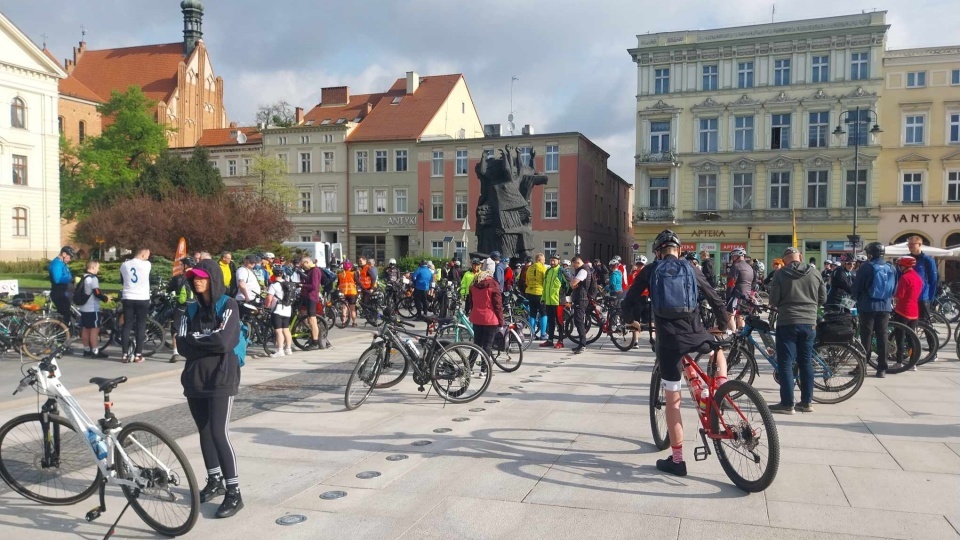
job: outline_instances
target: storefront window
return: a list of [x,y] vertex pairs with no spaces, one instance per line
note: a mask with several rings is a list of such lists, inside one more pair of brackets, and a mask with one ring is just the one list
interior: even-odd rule
[[378,263],[385,260],[385,249],[386,237],[381,234],[376,236],[356,236],[354,243],[356,247],[355,260],[362,256],[369,258],[374,258]]

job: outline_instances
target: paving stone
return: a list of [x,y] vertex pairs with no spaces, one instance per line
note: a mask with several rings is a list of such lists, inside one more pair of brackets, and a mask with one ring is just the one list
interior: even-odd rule
[[[767,505],[771,526],[784,528],[833,533],[860,535],[876,538],[923,539],[947,539],[956,540],[958,534],[943,516],[896,511],[786,502],[770,501]],[[888,493],[879,493],[879,497],[889,497]]]
[[960,474],[960,456],[944,443],[908,441],[889,439],[885,439],[882,443],[903,470],[910,471],[955,474]]

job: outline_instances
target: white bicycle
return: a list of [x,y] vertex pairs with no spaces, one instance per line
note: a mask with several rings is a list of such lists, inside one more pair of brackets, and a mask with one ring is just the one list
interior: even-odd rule
[[66,349],[62,347],[27,370],[14,395],[29,386],[47,399],[38,412],[17,417],[0,427],[0,477],[14,491],[31,500],[49,505],[70,505],[85,500],[99,490],[99,506],[85,514],[87,521],[94,521],[106,511],[105,486],[119,485],[128,502],[104,538],[109,538],[130,505],[148,526],[167,537],[189,533],[199,516],[199,491],[193,470],[179,446],[163,431],[147,423],[131,422],[123,427],[112,411],[111,392],[126,381],[127,377],[108,379],[96,377],[89,380],[103,392],[104,417],[95,422],[91,420],[61,382],[57,361]]

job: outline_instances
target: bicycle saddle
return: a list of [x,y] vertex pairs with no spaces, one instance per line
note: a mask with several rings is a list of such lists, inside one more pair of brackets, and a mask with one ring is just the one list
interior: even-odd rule
[[100,377],[93,377],[88,381],[92,384],[98,385],[99,391],[108,393],[129,379],[125,375],[117,378],[111,379]]

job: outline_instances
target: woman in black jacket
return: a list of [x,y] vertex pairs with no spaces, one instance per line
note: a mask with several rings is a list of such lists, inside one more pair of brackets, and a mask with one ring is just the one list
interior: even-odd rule
[[186,277],[195,293],[196,304],[188,307],[180,321],[177,340],[179,352],[186,360],[181,381],[190,410],[199,430],[201,449],[208,476],[207,484],[199,494],[202,503],[221,495],[226,495],[215,515],[219,518],[231,517],[244,507],[239,489],[236,455],[229,437],[229,422],[234,397],[238,392],[240,377],[239,357],[234,352],[240,338],[239,308],[235,300],[226,294],[222,272],[217,261],[203,260],[195,267],[187,270]]

